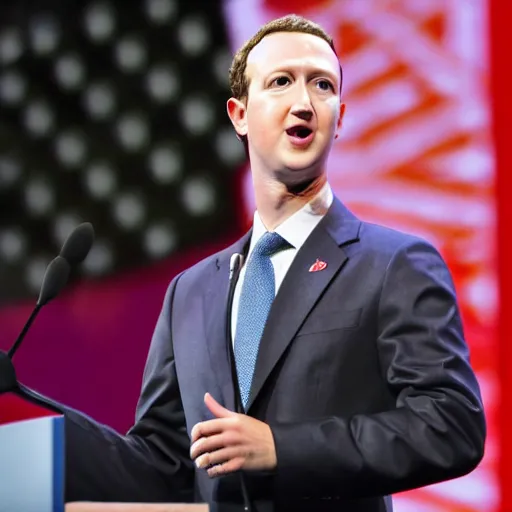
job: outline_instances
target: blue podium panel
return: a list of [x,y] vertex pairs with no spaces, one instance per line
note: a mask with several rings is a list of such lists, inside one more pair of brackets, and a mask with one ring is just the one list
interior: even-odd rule
[[0,426],[0,512],[64,512],[64,419],[60,416],[49,416],[7,423]]

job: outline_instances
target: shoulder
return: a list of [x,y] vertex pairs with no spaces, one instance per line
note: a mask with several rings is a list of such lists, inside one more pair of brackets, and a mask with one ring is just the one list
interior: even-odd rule
[[362,220],[360,232],[360,241],[369,249],[380,252],[384,254],[394,254],[399,250],[409,246],[422,245],[426,247],[433,247],[433,244],[424,238],[417,235],[381,225],[363,221]]
[[390,269],[399,270],[404,270],[408,268],[419,270],[421,267],[424,271],[437,269],[444,271],[448,270],[447,265],[439,249],[430,241],[420,236],[384,226],[367,222],[362,222],[360,232],[360,246],[358,250],[378,268],[387,273]]
[[382,226],[363,222],[361,228],[361,245],[364,253],[392,284],[394,288],[397,283],[403,283],[410,287],[415,283],[421,283],[425,286],[439,286],[452,289],[454,285],[452,274],[443,256],[433,243],[419,236]]
[[336,198],[327,217],[325,226],[338,242],[344,244],[347,252],[371,257],[381,262],[391,259],[394,255],[410,247],[423,248],[429,252],[436,251],[432,243],[426,239],[414,234],[380,224],[369,222],[354,215],[342,202]]
[[432,242],[420,236],[410,233],[378,224],[362,221],[359,236],[360,241],[366,250],[367,250],[391,257],[398,252],[405,250],[409,247],[422,247],[428,250],[437,251]]

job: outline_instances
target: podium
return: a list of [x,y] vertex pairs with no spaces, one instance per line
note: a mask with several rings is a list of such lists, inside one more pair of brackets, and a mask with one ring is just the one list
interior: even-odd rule
[[207,504],[148,504],[116,503],[101,503],[78,502],[66,504],[65,512],[208,512],[209,508]]
[[64,512],[64,418],[54,411],[42,407],[15,392],[0,393],[0,511],[47,512]]
[[0,512],[209,512],[208,504],[165,504],[76,502],[64,504],[64,419],[62,415],[43,406],[37,398],[19,388],[0,394]]

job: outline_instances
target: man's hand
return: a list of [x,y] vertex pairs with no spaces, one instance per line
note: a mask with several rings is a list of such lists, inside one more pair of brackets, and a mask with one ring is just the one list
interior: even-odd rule
[[210,394],[206,393],[204,400],[208,408],[216,418],[196,424],[193,428],[191,434],[191,440],[192,444],[190,454],[198,468],[206,468],[210,477],[222,475],[240,470],[267,470],[274,469],[277,463],[273,436],[270,427],[266,424],[252,417],[230,411],[219,404]]

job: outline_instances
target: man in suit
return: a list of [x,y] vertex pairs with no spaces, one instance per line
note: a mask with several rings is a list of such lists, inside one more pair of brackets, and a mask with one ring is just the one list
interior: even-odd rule
[[391,512],[390,494],[465,475],[476,467],[484,454],[485,422],[479,388],[470,364],[452,279],[443,259],[433,247],[419,238],[358,220],[332,193],[326,177],[326,161],[342,123],[344,107],[340,99],[342,75],[332,40],[320,27],[300,17],[289,16],[266,25],[236,54],[230,74],[233,96],[227,103],[228,114],[249,155],[257,209],[251,231],[230,247],[176,276],[169,286],[151,343],[135,425],[125,437],[60,404],[67,421],[67,500],[158,501],[207,501],[215,511],[242,510],[244,505],[258,511],[295,510],[361,512]]

